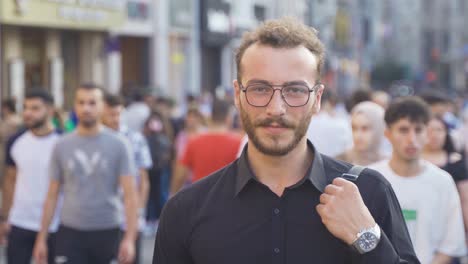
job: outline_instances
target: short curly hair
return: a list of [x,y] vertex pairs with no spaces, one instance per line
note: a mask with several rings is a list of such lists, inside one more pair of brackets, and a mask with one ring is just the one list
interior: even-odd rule
[[313,28],[307,26],[296,19],[289,17],[279,19],[266,21],[253,31],[247,32],[244,34],[240,45],[235,55],[237,71],[237,78],[239,82],[241,80],[242,72],[241,61],[244,54],[247,49],[254,44],[258,43],[264,45],[276,48],[293,48],[302,45],[315,55],[317,56],[318,62],[317,70],[318,74],[318,78],[320,78],[324,62],[325,53],[325,49],[323,44],[317,35],[318,31]]

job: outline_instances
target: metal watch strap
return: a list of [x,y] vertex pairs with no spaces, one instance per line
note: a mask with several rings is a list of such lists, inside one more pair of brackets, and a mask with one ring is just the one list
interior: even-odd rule
[[377,240],[377,245],[380,241],[381,237],[381,231],[380,226],[376,223],[373,227],[361,230],[356,236],[357,237],[351,246],[355,250],[359,253],[362,254],[367,253],[361,249],[358,244],[359,242],[359,240],[364,233],[368,232],[372,232],[376,237],[378,241]]

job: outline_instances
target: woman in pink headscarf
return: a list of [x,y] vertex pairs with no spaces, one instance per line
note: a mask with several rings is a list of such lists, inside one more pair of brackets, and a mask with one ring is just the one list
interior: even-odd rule
[[336,157],[338,159],[357,165],[366,166],[381,160],[385,158],[385,156],[382,152],[382,145],[384,141],[384,131],[385,127],[384,116],[384,109],[377,104],[369,101],[358,103],[351,111],[351,122],[353,137],[353,147]]

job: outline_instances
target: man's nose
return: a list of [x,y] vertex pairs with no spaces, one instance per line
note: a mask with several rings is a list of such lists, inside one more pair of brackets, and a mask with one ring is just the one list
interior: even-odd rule
[[267,114],[274,116],[276,116],[283,115],[286,111],[287,104],[285,102],[280,90],[276,89],[273,94],[271,99],[268,105],[266,106]]

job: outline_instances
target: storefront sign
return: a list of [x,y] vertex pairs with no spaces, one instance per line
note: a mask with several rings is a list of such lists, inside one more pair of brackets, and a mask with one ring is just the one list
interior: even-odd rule
[[203,0],[201,7],[201,14],[202,18],[201,25],[202,40],[205,45],[212,46],[222,46],[228,42],[231,38],[231,14],[230,10],[231,8],[230,4],[219,0]]
[[62,28],[71,28],[95,30],[105,30],[122,25],[125,21],[127,9],[127,0],[0,0],[0,22],[7,24],[39,26]]

